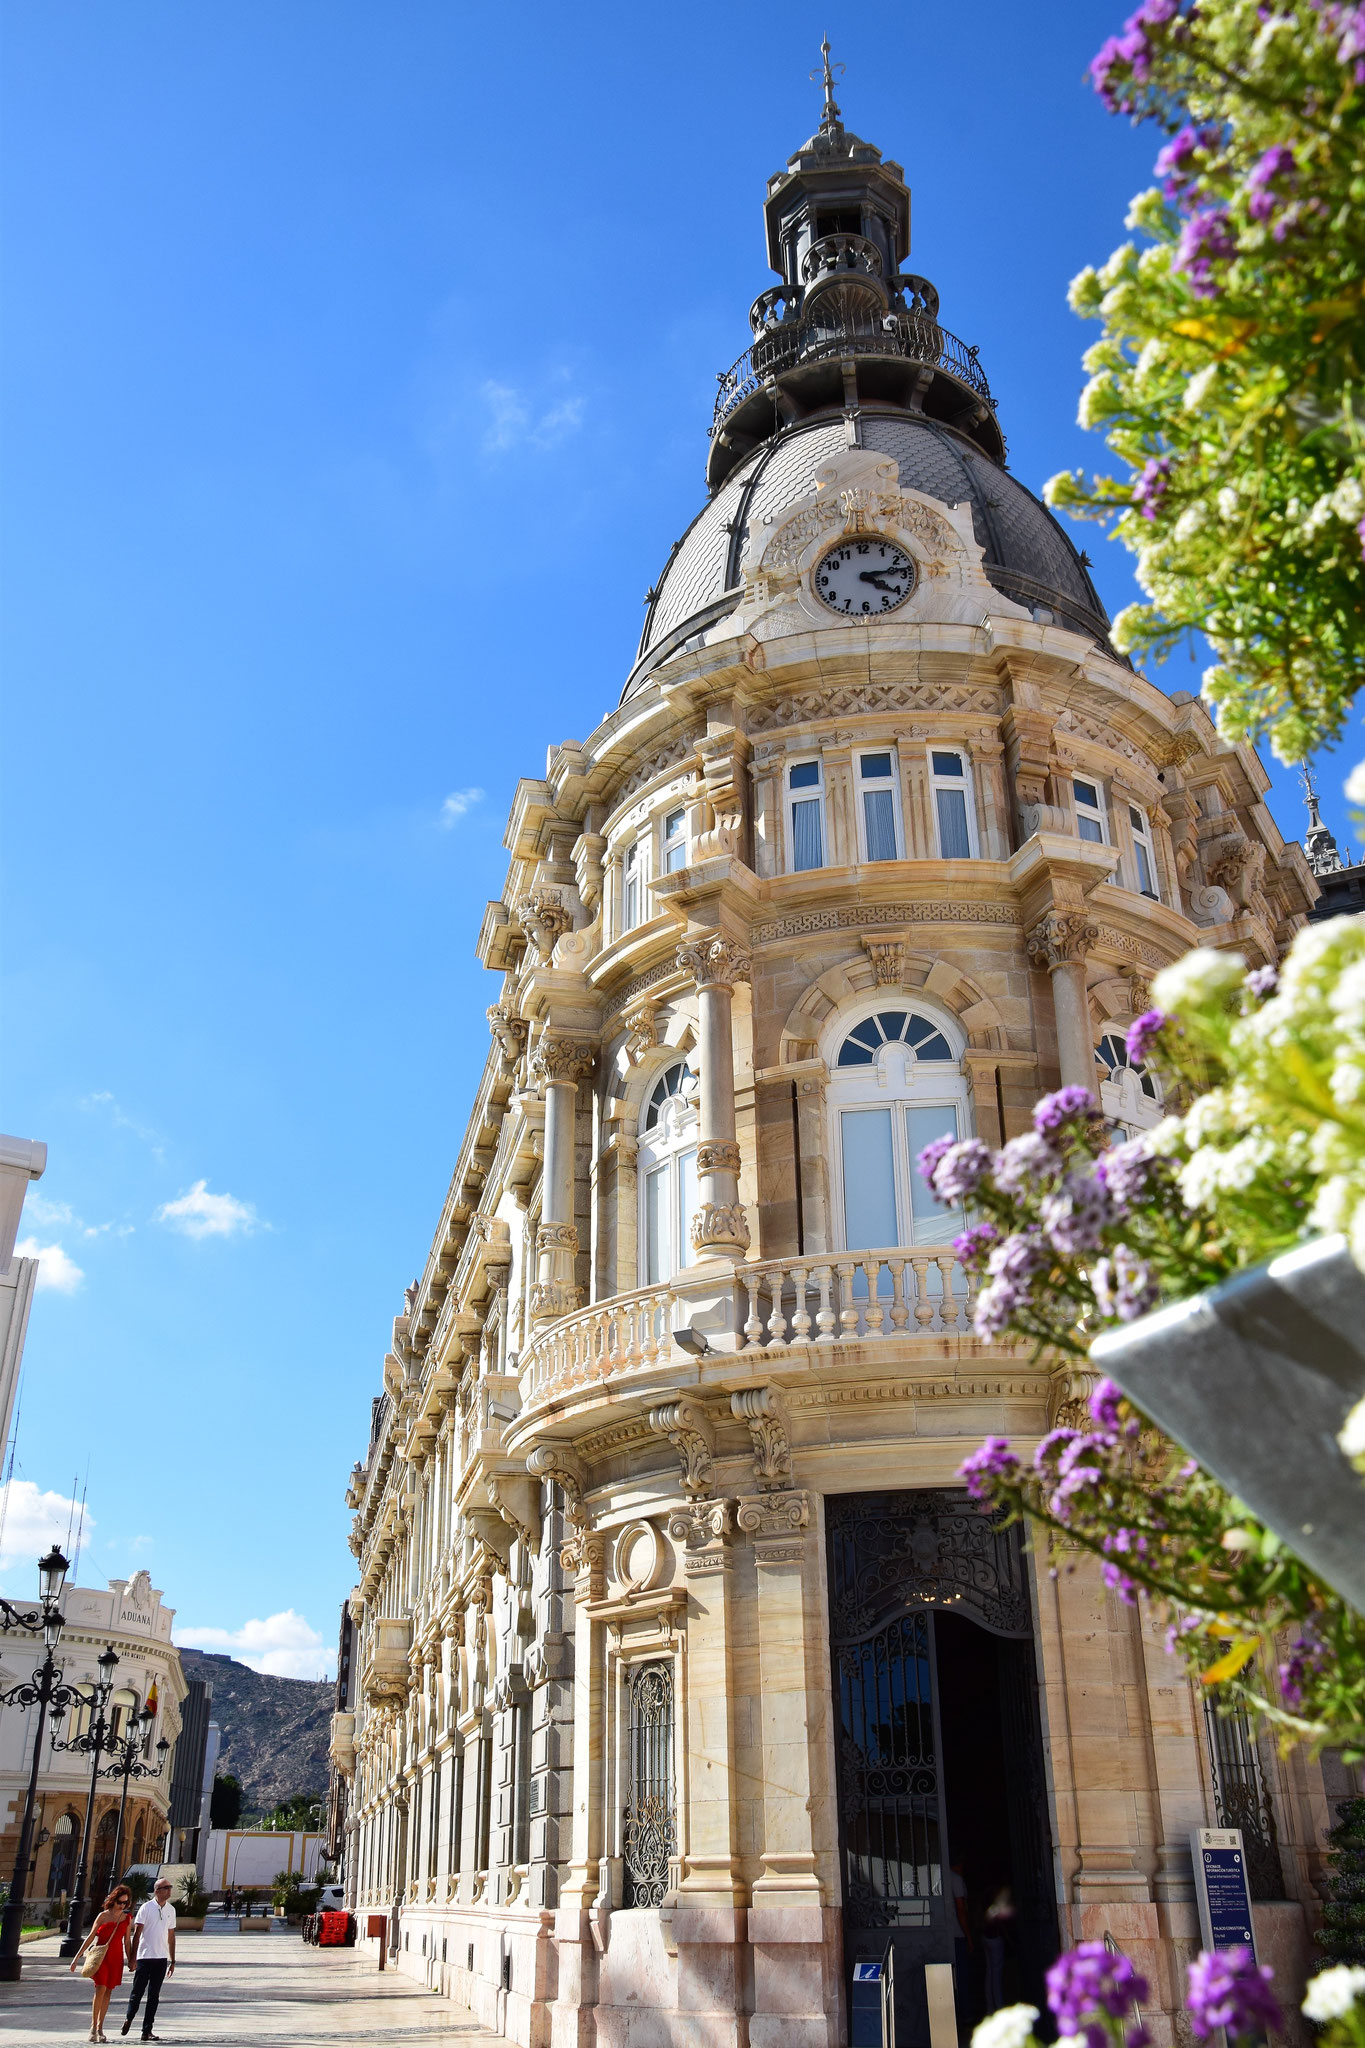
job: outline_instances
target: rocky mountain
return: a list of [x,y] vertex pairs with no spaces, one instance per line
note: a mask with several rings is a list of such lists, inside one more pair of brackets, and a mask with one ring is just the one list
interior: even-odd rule
[[262,1674],[228,1656],[183,1648],[180,1653],[186,1679],[206,1681],[213,1689],[211,1716],[223,1732],[217,1772],[236,1776],[243,1788],[243,1813],[264,1813],[296,1793],[323,1793],[328,1785],[327,1745],[336,1689],[331,1681],[316,1682]]

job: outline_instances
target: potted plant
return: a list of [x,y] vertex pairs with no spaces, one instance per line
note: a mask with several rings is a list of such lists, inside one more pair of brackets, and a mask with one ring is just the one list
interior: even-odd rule
[[189,1872],[182,1878],[180,1898],[176,1902],[178,1930],[202,1931],[209,1902],[208,1895],[201,1885],[196,1872]]

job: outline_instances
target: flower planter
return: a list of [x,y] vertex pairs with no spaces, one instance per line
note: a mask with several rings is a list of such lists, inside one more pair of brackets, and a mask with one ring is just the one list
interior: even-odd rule
[[271,1919],[267,1916],[242,1916],[239,1925],[239,1932],[244,1933],[269,1933],[271,1928]]
[[1365,1612],[1365,1482],[1352,1468],[1335,1439],[1347,1414],[1365,1395],[1365,1276],[1355,1264],[1342,1236],[1314,1240],[1198,1296],[1157,1311],[1094,1342],[1090,1357],[1153,1422],[1184,1446],[1317,1574],[1356,1609]]
[[177,1913],[177,1931],[203,1931],[204,1925],[204,1920],[203,1916],[190,1917]]

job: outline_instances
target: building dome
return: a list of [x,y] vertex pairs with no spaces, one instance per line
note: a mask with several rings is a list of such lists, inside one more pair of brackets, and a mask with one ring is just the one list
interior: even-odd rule
[[[895,408],[864,410],[858,420],[860,446],[897,461],[900,484],[949,505],[969,503],[987,577],[1003,595],[1106,646],[1109,622],[1080,555],[1052,513],[1021,483],[955,427]],[[754,452],[732,473],[678,542],[651,596],[634,669],[623,694],[629,696],[650,668],[725,616],[741,599],[745,563],[768,523],[813,490],[819,469],[848,444],[848,423],[842,415],[826,416],[792,426]]]

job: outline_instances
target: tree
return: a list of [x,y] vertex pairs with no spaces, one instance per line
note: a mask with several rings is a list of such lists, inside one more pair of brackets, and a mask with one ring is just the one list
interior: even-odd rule
[[238,1825],[241,1817],[242,1799],[242,1788],[237,1778],[230,1773],[214,1777],[210,1802],[210,1827],[215,1828],[232,1828]]
[[1332,1963],[1365,1966],[1365,1799],[1357,1798],[1340,1803],[1337,1824],[1327,1833],[1331,1849],[1328,1859],[1331,1871],[1326,1890],[1318,1943]]
[[1126,224],[1140,237],[1073,281],[1072,307],[1105,326],[1085,360],[1092,377],[1081,399],[1080,423],[1100,430],[1127,473],[1090,479],[1064,471],[1046,487],[1049,503],[1106,522],[1137,558],[1137,578],[1149,601],[1126,608],[1114,622],[1115,644],[1163,658],[1187,631],[1204,631],[1220,657],[1203,682],[1226,737],[1247,740],[1266,730],[1279,757],[1296,761],[1339,732],[1365,670],[1365,12],[1351,0],[1146,0],[1093,62],[1094,83],[1110,108],[1159,125],[1170,138],[1154,166],[1163,183],[1135,198]]

